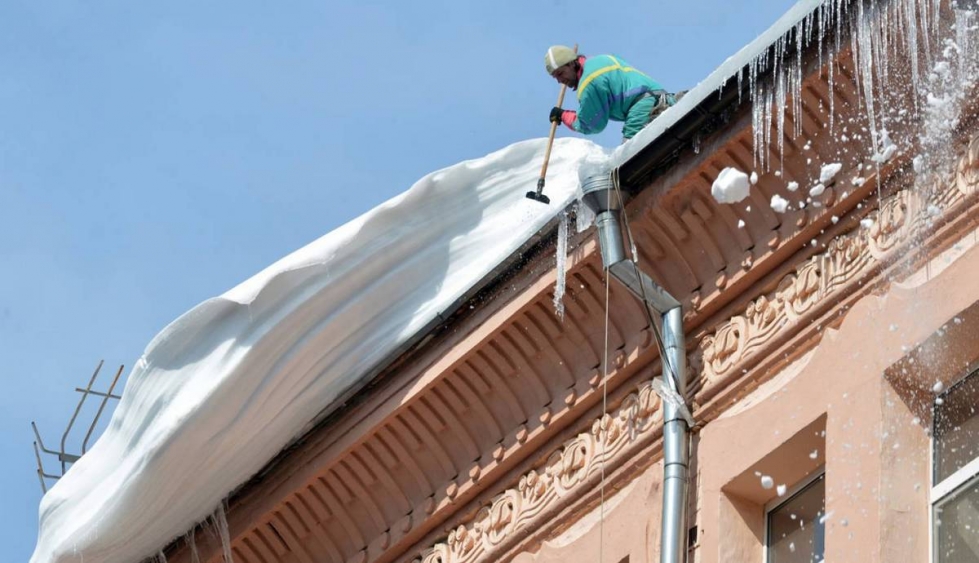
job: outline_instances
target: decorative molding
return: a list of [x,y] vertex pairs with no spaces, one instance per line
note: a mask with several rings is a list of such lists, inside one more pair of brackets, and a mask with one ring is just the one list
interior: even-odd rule
[[833,239],[824,253],[812,257],[778,283],[775,290],[750,302],[743,313],[733,316],[701,339],[700,346],[703,357],[701,380],[703,391],[719,384],[749,361],[765,351],[771,342],[791,329],[795,321],[816,307],[839,297],[861,275],[889,261],[898,248],[927,234],[939,220],[953,216],[966,197],[979,190],[979,136],[975,136],[969,144],[952,172],[933,187],[907,187],[882,201],[877,211],[868,215],[873,224]]
[[[824,252],[811,258],[780,280],[774,290],[749,302],[742,313],[732,316],[700,341],[701,354],[689,358],[691,372],[700,374],[701,390],[720,384],[725,378],[766,352],[773,340],[789,331],[800,318],[832,299],[838,298],[857,278],[891,260],[899,249],[931,232],[934,225],[944,217],[952,217],[966,197],[979,191],[979,135],[968,144],[955,169],[932,189],[909,187],[899,190],[868,215],[875,223],[832,239]],[[591,429],[566,442],[548,457],[544,464],[524,474],[516,484],[497,495],[452,529],[446,538],[416,556],[411,563],[474,563],[490,559],[514,533],[533,525],[539,516],[581,490],[581,485],[604,464],[613,464],[628,446],[652,433],[661,419],[660,401],[646,382],[611,413],[593,421]],[[608,447],[603,452],[600,446],[604,438]]]
[[[766,352],[773,340],[789,331],[805,315],[843,294],[860,276],[892,260],[898,250],[917,239],[926,236],[943,217],[952,217],[966,197],[979,191],[979,135],[972,140],[954,170],[931,189],[907,187],[887,198],[868,216],[875,222],[868,228],[860,228],[830,240],[826,251],[807,260],[779,281],[774,290],[749,302],[743,312],[728,319],[700,341],[700,352],[689,359],[691,373],[700,373],[700,391],[722,383],[725,378]],[[652,433],[661,417],[659,400],[647,382],[629,396],[613,412],[593,421],[591,428],[568,441],[549,456],[543,465],[524,474],[516,484],[499,494],[451,530],[446,538],[416,556],[411,563],[474,563],[490,559],[515,532],[533,525],[541,514],[580,490],[582,483],[600,469],[602,463],[613,464],[628,446]],[[608,447],[602,453],[600,445],[604,436]]]
[[969,144],[962,159],[960,159],[956,172],[956,187],[963,196],[973,195],[979,188],[979,135],[977,135]]
[[581,485],[591,476],[601,471],[602,466],[618,456],[631,445],[651,434],[662,417],[659,398],[653,391],[650,383],[644,383],[634,392],[628,395],[614,411],[594,420],[590,429],[567,441],[547,458],[543,465],[524,474],[515,485],[505,490],[479,509],[473,517],[452,529],[445,541],[437,543],[414,558],[413,563],[474,563],[493,553],[515,532],[528,526],[541,514],[564,499],[581,492]]

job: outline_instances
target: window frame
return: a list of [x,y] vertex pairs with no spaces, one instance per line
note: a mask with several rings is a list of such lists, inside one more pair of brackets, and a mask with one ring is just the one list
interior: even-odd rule
[[[825,464],[821,464],[803,479],[795,483],[792,487],[787,489],[785,494],[781,496],[777,496],[764,505],[764,538],[762,558],[762,563],[769,563],[769,550],[771,538],[770,514],[789,502],[799,494],[822,478],[825,487],[826,475]],[[824,489],[823,503],[824,507],[823,518],[829,512],[826,509],[826,498]]]
[[940,563],[936,534],[936,513],[938,504],[950,499],[963,490],[979,481],[979,455],[974,459],[944,479],[936,483],[937,469],[935,457],[937,443],[935,426],[937,419],[937,399],[944,399],[972,378],[979,378],[979,365],[970,365],[963,376],[945,390],[935,396],[932,401],[932,421],[930,435],[929,460],[930,467],[929,484],[929,524],[928,529],[930,549],[929,557],[931,563]]

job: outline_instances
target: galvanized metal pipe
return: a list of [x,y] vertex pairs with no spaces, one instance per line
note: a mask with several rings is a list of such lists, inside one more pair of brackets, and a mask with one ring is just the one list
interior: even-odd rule
[[624,247],[618,217],[618,212],[610,211],[605,211],[596,216],[596,224],[603,262],[604,269],[609,269],[616,264],[621,263],[625,261]]
[[[619,220],[622,204],[612,183],[610,174],[597,174],[582,181],[583,200],[596,214],[596,224],[605,270],[644,302],[643,306],[653,310],[660,316],[662,329],[661,360],[664,367],[664,378],[669,380],[669,385],[681,398],[685,397],[687,381],[685,347],[681,305],[678,301],[638,268],[636,264],[627,259]],[[660,563],[684,563],[686,559],[687,527],[686,517],[689,464],[689,428],[680,408],[663,400],[664,418],[664,468]],[[649,330],[658,330],[654,325]]]
[[[689,440],[687,423],[676,405],[663,401],[664,415],[664,469],[661,544],[661,563],[682,563],[686,558],[687,528],[686,518],[689,463]],[[669,363],[672,373],[676,374],[675,389],[681,398],[686,396],[686,361],[681,307],[676,307],[662,314],[663,323],[664,361]]]

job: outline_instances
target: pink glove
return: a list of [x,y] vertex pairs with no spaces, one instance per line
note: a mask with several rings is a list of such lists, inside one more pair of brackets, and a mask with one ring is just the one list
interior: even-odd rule
[[571,110],[565,110],[561,116],[562,123],[570,129],[574,131],[573,123],[577,119],[577,115],[575,111]]

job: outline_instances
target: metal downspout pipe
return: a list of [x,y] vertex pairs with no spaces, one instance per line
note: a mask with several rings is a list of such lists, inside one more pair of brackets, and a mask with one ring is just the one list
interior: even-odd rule
[[684,399],[687,385],[685,348],[681,304],[626,257],[620,221],[622,202],[619,198],[621,191],[615,190],[609,173],[602,173],[584,179],[582,183],[583,194],[582,201],[597,214],[595,222],[598,233],[604,268],[648,307],[657,313],[662,326],[661,357],[664,367],[663,376],[667,386],[682,401],[679,405],[667,400],[662,401],[664,412],[663,448],[664,468],[660,563],[684,563],[686,559],[687,532],[686,517],[689,462],[689,416]]
[[[663,443],[664,469],[661,540],[661,563],[682,563],[686,560],[687,546],[687,520],[686,516],[689,463],[689,429],[679,407],[668,401],[663,401],[664,415]],[[663,314],[663,342],[666,348],[665,355],[676,377],[676,392],[682,399],[686,392],[686,360],[681,307],[677,306]]]

